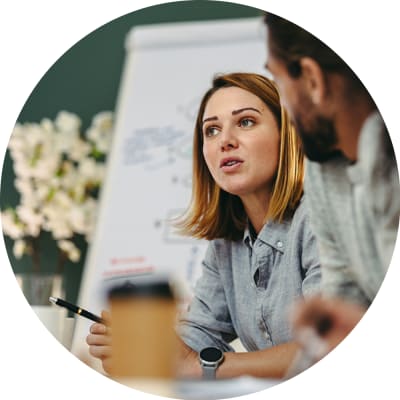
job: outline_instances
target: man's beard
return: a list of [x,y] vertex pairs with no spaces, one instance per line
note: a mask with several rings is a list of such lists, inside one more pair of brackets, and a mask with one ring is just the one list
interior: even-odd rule
[[341,152],[336,149],[337,141],[337,134],[334,126],[333,121],[320,116],[316,116],[312,123],[312,128],[308,129],[305,128],[301,118],[296,118],[296,126],[298,134],[302,142],[304,153],[309,160],[321,163],[328,161],[338,156]]

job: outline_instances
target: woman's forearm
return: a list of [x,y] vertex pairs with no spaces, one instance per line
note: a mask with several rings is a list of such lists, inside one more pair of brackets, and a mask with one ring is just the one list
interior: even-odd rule
[[225,358],[224,362],[218,367],[217,374],[217,378],[226,378],[247,375],[263,378],[275,378],[279,379],[284,377],[299,347],[296,343],[290,342],[259,351],[234,353],[229,352],[224,354]]
[[[230,352],[224,353],[224,360],[217,370],[217,378],[231,378],[246,375],[265,378],[275,378],[279,379],[283,377],[294,358],[298,345],[294,343],[286,343],[263,350],[248,352],[239,352],[241,353]],[[193,350],[181,341],[181,353],[179,365],[179,373],[180,377],[201,378],[202,372],[198,358],[198,353]]]

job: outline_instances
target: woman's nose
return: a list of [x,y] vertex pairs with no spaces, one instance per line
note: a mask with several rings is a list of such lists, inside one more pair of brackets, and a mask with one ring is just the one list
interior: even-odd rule
[[228,129],[224,130],[220,133],[220,147],[222,151],[227,151],[231,149],[239,147],[238,146],[238,142],[236,136],[232,130]]

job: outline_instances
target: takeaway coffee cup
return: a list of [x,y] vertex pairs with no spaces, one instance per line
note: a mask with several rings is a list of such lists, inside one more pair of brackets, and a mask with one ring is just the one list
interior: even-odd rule
[[177,337],[175,331],[177,305],[175,297],[170,285],[166,279],[144,279],[126,283],[111,288],[108,293],[111,317],[111,337],[112,343],[111,348],[112,352],[110,374],[117,378],[146,378],[169,379],[175,376],[175,363],[177,352]]

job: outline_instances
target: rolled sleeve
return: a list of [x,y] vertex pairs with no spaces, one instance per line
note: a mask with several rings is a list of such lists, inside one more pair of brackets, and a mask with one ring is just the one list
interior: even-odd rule
[[231,320],[224,289],[218,269],[214,247],[212,241],[207,250],[202,267],[202,274],[195,286],[194,295],[188,311],[180,318],[178,329],[180,336],[185,343],[194,350],[198,352],[204,347],[215,346],[224,351],[234,351],[229,343],[237,337]]

